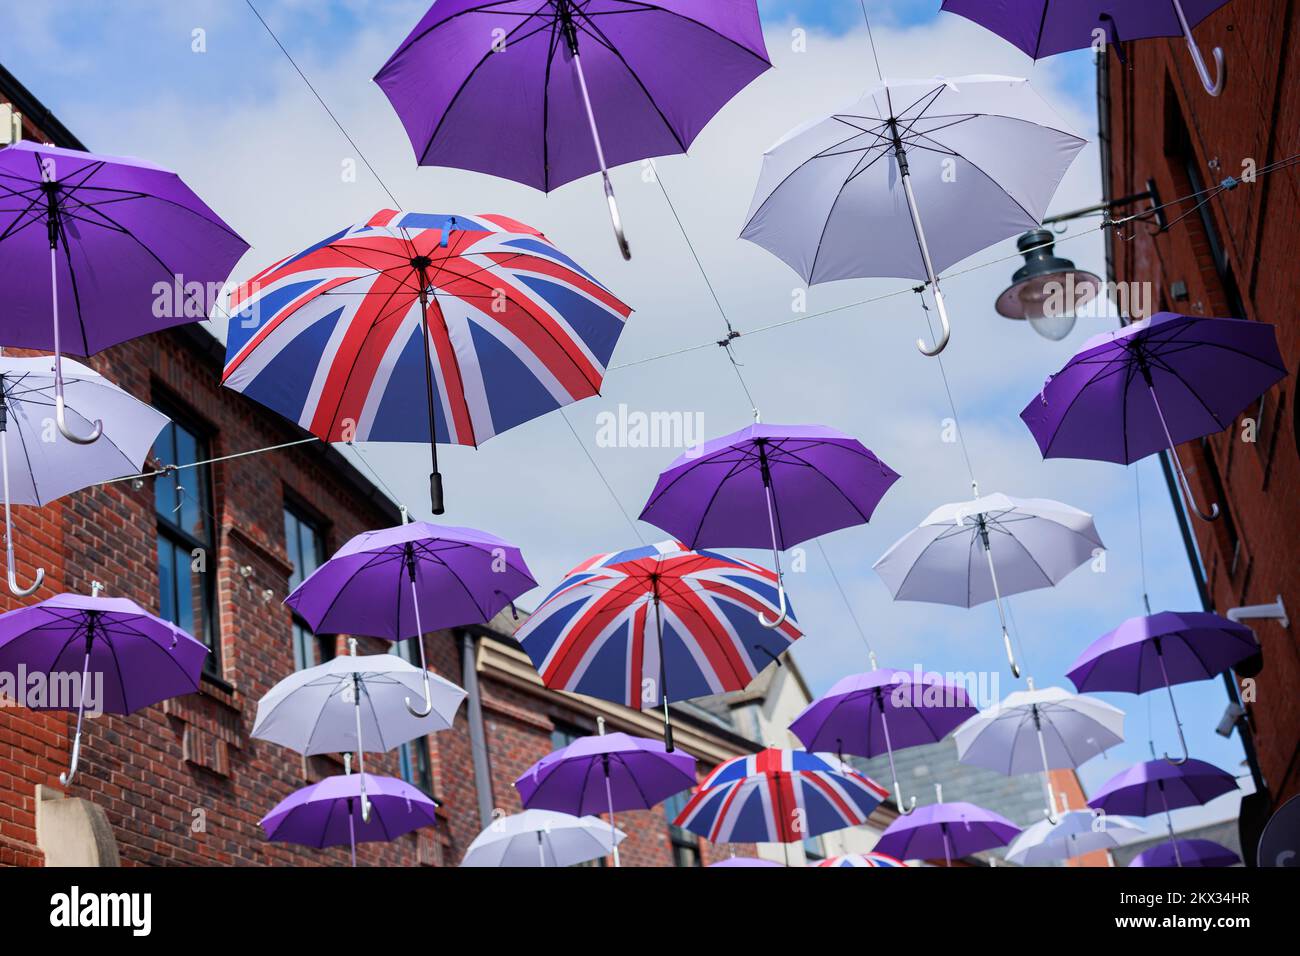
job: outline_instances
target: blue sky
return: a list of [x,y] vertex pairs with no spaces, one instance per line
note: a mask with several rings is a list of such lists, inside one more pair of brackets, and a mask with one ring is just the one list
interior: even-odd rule
[[[646,364],[631,363],[717,338],[721,322],[657,189],[642,188],[636,166],[614,171],[637,258],[625,265],[611,247],[598,188],[584,180],[545,196],[524,187],[450,170],[416,168],[400,126],[370,78],[425,9],[416,0],[255,0],[259,9],[387,183],[409,207],[445,212],[501,211],[536,225],[636,308],[600,396],[565,411],[586,453],[558,415],[526,424],[476,450],[452,448],[443,453],[452,523],[483,527],[520,543],[544,589],[586,555],[637,543],[603,482],[632,515],[675,452],[664,449],[608,449],[595,446],[595,415],[617,408],[700,411],[712,436],[745,426],[750,412],[720,351],[706,349]],[[352,151],[243,2],[126,0],[111,5],[55,1],[13,6],[0,39],[0,60],[94,150],[140,156],[175,169],[255,247],[235,271],[238,278],[390,203],[370,174],[341,185],[337,169]],[[964,610],[894,602],[869,567],[876,557],[934,507],[970,493],[958,450],[937,440],[948,406],[935,363],[918,356],[912,344],[921,321],[912,296],[742,337],[735,348],[767,421],[819,421],[855,434],[904,476],[867,526],[830,534],[824,546],[883,662],[894,667],[999,672],[1003,696],[1018,686],[1005,669],[993,607]],[[1103,324],[1083,322],[1065,342],[1050,343],[994,315],[990,305],[1016,265],[1006,261],[945,283],[956,330],[945,360],[982,491],[1055,498],[1092,512],[1108,549],[1105,573],[1078,570],[1058,587],[1011,600],[1019,640],[1039,686],[1066,683],[1063,672],[1086,643],[1142,609],[1133,467],[1041,459],[1016,414],[1045,378]],[[657,166],[733,323],[744,332],[786,318],[796,278],[765,252],[736,239],[764,149],[794,124],[836,108],[875,80],[858,0],[760,0],[775,69],[751,84],[704,131],[688,156],[662,159]],[[937,13],[938,0],[867,0],[884,71],[891,76],[1000,72],[1022,75],[1085,137],[1096,140],[1095,75],[1086,51],[1034,64],[1008,44],[959,17]],[[819,550],[812,546],[805,573],[791,575],[790,591],[807,634],[794,653],[816,692],[867,662]],[[1195,595],[1157,463],[1141,462],[1147,575],[1154,609],[1192,609]],[[1160,752],[1175,745],[1166,698],[1105,695],[1129,714],[1127,743],[1079,771],[1090,788],[1147,754],[1148,702]],[[1176,689],[1194,754],[1240,774],[1241,748],[1213,733],[1227,697],[1215,680]],[[424,503],[424,451],[373,445],[361,453],[417,514]],[[1067,175],[1052,208],[1076,208],[1101,198],[1095,145],[1088,146]],[[810,312],[850,305],[906,285],[897,280],[863,280],[816,287],[808,293]],[[1101,241],[1086,220],[1061,237],[1058,252],[1101,274]],[[1010,240],[976,255],[960,269],[1015,252]],[[790,50],[793,29],[808,31],[807,53]],[[203,30],[206,52],[193,52],[194,30]],[[640,525],[646,541],[663,534]]]

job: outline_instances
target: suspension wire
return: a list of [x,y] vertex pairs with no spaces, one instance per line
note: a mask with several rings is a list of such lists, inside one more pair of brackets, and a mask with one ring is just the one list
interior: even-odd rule
[[171,464],[163,463],[155,469],[94,483],[91,487],[105,486],[126,481],[141,480],[165,474],[256,455],[322,441],[319,437],[314,436],[269,446],[229,454],[198,461],[181,464]]
[[866,27],[877,74],[879,81],[883,83],[883,74],[881,68],[873,33],[866,7],[865,0],[859,0],[864,20]]
[[402,500],[384,480],[375,468],[369,462],[360,445],[353,442],[346,443],[357,455],[358,460],[375,480],[378,485],[387,493],[390,499],[409,514],[409,510]]
[[585,445],[574,428],[563,407],[557,410],[574,437],[574,438],[626,521],[641,544],[646,544],[645,539],[639,527],[624,507],[614,488]]
[[874,668],[875,654],[874,649],[837,574],[820,538],[814,538],[825,564],[848,612],[852,622],[872,661]]
[[354,151],[363,162],[380,186],[399,210],[404,209],[393,193],[388,187],[365,155],[307,77],[251,0],[245,0],[247,6],[254,15],[317,100]]
[[1133,464],[1135,487],[1138,542],[1142,596],[1146,615],[1151,615],[1151,607],[1149,597],[1145,551],[1140,468],[1141,462],[1139,461]]

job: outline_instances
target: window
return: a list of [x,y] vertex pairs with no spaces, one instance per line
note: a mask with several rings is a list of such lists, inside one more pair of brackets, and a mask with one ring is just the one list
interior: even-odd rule
[[[323,534],[318,524],[286,504],[284,512],[286,551],[292,566],[289,582],[291,592],[323,562],[324,554]],[[292,634],[295,669],[300,670],[334,658],[335,643],[332,637],[324,638],[315,636],[304,620],[294,613],[292,619]]]
[[665,815],[668,822],[668,827],[673,857],[673,865],[677,867],[701,867],[701,860],[698,837],[690,831],[674,825],[673,822],[684,808],[689,798],[689,792],[683,792],[673,796],[664,802]]
[[155,477],[155,502],[161,615],[205,643],[211,652],[205,660],[205,671],[215,676],[220,673],[219,647],[215,593],[215,521],[212,511],[211,473],[208,465],[191,466],[210,457],[208,444],[198,429],[187,424],[170,409],[162,409],[174,420],[165,427],[155,443],[155,455],[164,463],[180,466],[182,470],[169,471]]
[[806,859],[810,863],[824,859],[825,855],[825,851],[823,841],[821,836],[808,836],[802,841]]
[[[433,795],[433,783],[428,736],[421,736],[398,747],[399,777],[431,796]],[[390,652],[417,667],[419,666],[418,648],[414,647],[412,640],[402,640],[394,643]]]
[[553,728],[551,735],[552,750],[558,750],[569,745],[584,735],[582,731],[569,725],[557,723]]

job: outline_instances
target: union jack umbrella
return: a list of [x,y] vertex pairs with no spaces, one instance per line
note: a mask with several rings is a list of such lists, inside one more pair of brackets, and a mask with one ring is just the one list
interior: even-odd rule
[[718,765],[700,784],[674,823],[716,842],[795,842],[826,832],[864,824],[877,806],[889,795],[887,790],[831,755],[768,747],[756,754],[733,758]]
[[666,750],[674,750],[668,708],[670,698],[680,700],[744,689],[760,671],[802,635],[791,612],[779,628],[769,629],[760,622],[760,614],[777,615],[777,580],[774,573],[751,562],[710,551],[690,551],[681,542],[669,541],[624,551],[596,555],[572,569],[515,635],[548,686],[617,702],[633,708],[663,707]]
[[859,867],[908,868],[907,863],[885,854],[872,852],[872,853],[851,854],[828,858],[817,863],[816,867]]
[[[500,215],[467,216],[384,211],[264,270],[233,293],[223,384],[277,411],[325,441],[429,442],[431,451],[431,502],[434,515],[444,512],[436,446],[438,442],[476,446],[496,434],[572,402],[598,394],[606,367],[631,310],[532,227]],[[427,418],[411,411],[425,405]]]

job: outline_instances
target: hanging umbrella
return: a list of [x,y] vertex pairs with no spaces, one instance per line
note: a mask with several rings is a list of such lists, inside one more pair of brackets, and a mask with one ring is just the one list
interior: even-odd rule
[[756,857],[732,857],[718,862],[709,864],[706,868],[724,868],[775,867],[784,868],[784,864],[779,862]]
[[918,808],[911,815],[898,817],[885,829],[876,845],[876,851],[903,860],[944,858],[946,865],[951,866],[952,860],[996,847],[1004,846],[1020,833],[1020,829],[997,813],[966,802],[938,803]]
[[607,168],[660,155],[684,153],[715,113],[770,65],[755,0],[463,0],[438,0],[374,78],[401,119],[420,165],[457,167],[503,177],[546,191],[599,170],[620,252],[630,258]]
[[689,551],[679,542],[671,541],[595,556],[575,567],[514,634],[548,687],[605,699],[634,708],[662,707],[667,751],[674,750],[668,702],[741,690],[801,636],[792,611],[778,629],[768,629],[759,620],[764,613],[776,614],[777,576],[759,565],[711,551]]
[[1061,370],[1049,378],[1038,396],[1032,398],[1020,414],[1046,458],[1076,458],[1128,464],[1167,449],[1181,481],[1189,509],[1208,521],[1218,517],[1218,504],[1207,514],[1198,507],[1174,445],[1229,429],[1237,415],[1287,374],[1272,325],[1237,319],[1204,318],[1163,312],[1089,339]]
[[[248,247],[176,174],[139,160],[99,155],[22,141],[0,151],[0,274],[6,301],[0,313],[0,345],[54,350],[54,417],[62,436],[81,445],[93,442],[101,435],[101,422],[85,437],[71,429],[66,415],[62,361],[63,350],[85,356],[144,334],[207,318],[229,273]],[[65,292],[64,307],[59,304],[60,288]]]
[[1007,861],[1021,865],[1040,865],[1083,855],[1095,851],[1111,849],[1143,832],[1143,827],[1123,817],[1100,814],[1090,810],[1068,810],[1061,813],[1057,824],[1047,819],[1041,820],[1028,827],[1011,843],[1005,856]]
[[478,835],[469,846],[461,863],[461,867],[565,867],[587,862],[609,855],[627,836],[624,832],[616,829],[612,831],[598,818],[593,816],[577,817],[564,813],[530,808],[521,813],[499,817]]
[[[436,825],[437,804],[419,789],[397,778],[348,773],[327,778],[294,791],[259,821],[269,841],[293,843],[318,848],[349,845],[352,865],[356,865],[355,847],[358,842],[389,842],[418,828]],[[364,793],[370,807],[369,819],[362,818],[361,801]]]
[[969,19],[1006,39],[1035,60],[1067,51],[1091,48],[1095,45],[1099,31],[1114,45],[1122,61],[1124,57],[1121,44],[1140,39],[1183,36],[1186,40],[1195,68],[1207,92],[1214,97],[1220,95],[1225,79],[1224,60],[1221,48],[1214,47],[1215,73],[1212,79],[1191,30],[1228,0],[1147,0],[1124,2],[1113,0],[1003,0],[995,4],[984,0],[944,0],[941,8]]
[[[367,635],[395,641],[414,637],[419,650],[421,670],[427,672],[423,634],[442,629],[487,622],[519,596],[536,585],[518,548],[493,535],[473,529],[439,526],[424,522],[412,522],[355,536],[303,581],[283,602],[299,614],[315,632]],[[422,709],[406,702],[413,716],[427,716],[432,705],[430,683],[426,676]]]
[[775,254],[810,284],[850,278],[893,276],[929,282],[942,325],[941,337],[932,349],[918,339],[922,353],[936,356],[946,345],[951,330],[937,273],[987,246],[1037,226],[1067,168],[1084,143],[1022,79],[998,75],[885,81],[847,109],[794,130],[767,152],[742,236]]
[[1048,499],[1020,499],[994,493],[971,501],[947,504],[933,511],[919,526],[895,543],[873,566],[896,600],[917,601],[972,607],[992,599],[997,605],[1006,652],[1014,676],[1019,676],[1002,605],[1002,597],[1054,585],[1104,547],[1090,514]]
[[437,468],[437,442],[476,446],[503,431],[599,391],[607,364],[631,310],[533,228],[503,216],[450,216],[386,210],[264,270],[232,293],[223,384],[269,407],[325,441],[381,441],[429,443],[432,465],[430,488],[433,514],[443,514],[441,477]]
[[705,777],[673,823],[703,836],[715,843],[798,842],[822,833],[862,825],[889,792],[832,755],[767,747],[759,753],[725,760]]
[[[354,638],[349,641],[352,653],[296,672],[278,682],[259,701],[251,736],[280,744],[305,755],[346,751],[358,754],[362,817],[369,821],[370,809],[365,784],[364,755],[367,751],[385,752],[416,738],[450,728],[466,692],[457,686],[392,654],[357,656]],[[421,693],[425,679],[431,688],[431,710],[423,716],[415,716],[406,703],[410,695]]]
[[[149,613],[128,599],[98,597],[101,586],[96,582],[91,596],[63,593],[41,602],[0,615],[0,673],[46,674],[51,697],[43,701],[25,701],[34,710],[77,710],[77,720],[69,768],[59,779],[66,786],[76,775],[79,759],[85,712],[129,714],[166,699],[196,692],[208,648],[180,628]],[[54,699],[55,687],[72,687],[77,701]],[[79,672],[81,682],[71,685],[62,678]]]
[[1035,690],[1031,681],[1029,690],[1014,692],[998,704],[975,715],[954,731],[960,762],[995,770],[1009,776],[1042,771],[1048,819],[1057,823],[1055,795],[1050,784],[1051,769],[1074,768],[1122,741],[1124,712],[1098,699],[1071,694],[1058,686]]
[[[139,472],[155,438],[169,420],[164,415],[125,392],[93,370],[69,359],[63,361],[65,414],[76,426],[90,423],[92,414],[99,418],[107,438],[88,447],[74,446],[55,433],[51,437],[46,426],[56,405],[59,377],[54,360],[48,357],[19,358],[0,356],[0,470],[3,474],[8,584],[12,593],[20,598],[33,594],[44,582],[44,568],[37,568],[34,583],[24,588],[17,582],[10,504],[42,505],[97,482]],[[9,464],[10,435],[15,439],[19,467],[11,475]]]
[[1081,653],[1067,674],[1079,692],[1118,691],[1139,694],[1162,687],[1167,690],[1183,753],[1180,763],[1189,758],[1188,750],[1171,685],[1213,678],[1260,650],[1252,631],[1246,626],[1208,612],[1162,612],[1158,614],[1132,618],[1096,640]]
[[828,858],[817,863],[816,867],[853,868],[908,868],[907,864],[900,860],[882,853],[873,852],[867,853],[851,854]]
[[837,682],[826,695],[808,705],[788,727],[807,749],[871,757],[887,753],[898,811],[905,816],[916,807],[915,795],[909,805],[904,801],[894,763],[894,750],[939,741],[976,712],[963,688],[933,675],[917,678],[910,672],[885,668],[848,676]]
[[[611,836],[616,833],[615,814],[617,810],[649,809],[667,798],[696,785],[695,757],[679,752],[667,753],[662,742],[621,733],[581,737],[537,761],[514,782],[525,808],[549,809],[580,816],[608,811]],[[616,844],[613,852],[615,867],[621,865]]]
[[[1129,767],[1108,780],[1089,802],[1090,806],[1109,814],[1121,814],[1138,817],[1149,817],[1163,812],[1171,840],[1174,836],[1171,810],[1184,807],[1202,805],[1239,787],[1232,775],[1209,763],[1194,758],[1178,765],[1159,758]],[[1172,847],[1176,864],[1182,867],[1179,844],[1175,841]]]
[[766,626],[777,627],[785,617],[786,601],[779,552],[822,534],[867,522],[884,493],[900,477],[857,440],[825,426],[784,426],[756,424],[683,453],[660,477],[639,518],[663,529],[691,547],[772,547],[782,614],[774,622],[764,619]]
[[1199,839],[1177,839],[1151,847],[1135,856],[1128,867],[1229,867],[1241,864],[1240,855],[1214,841]]

